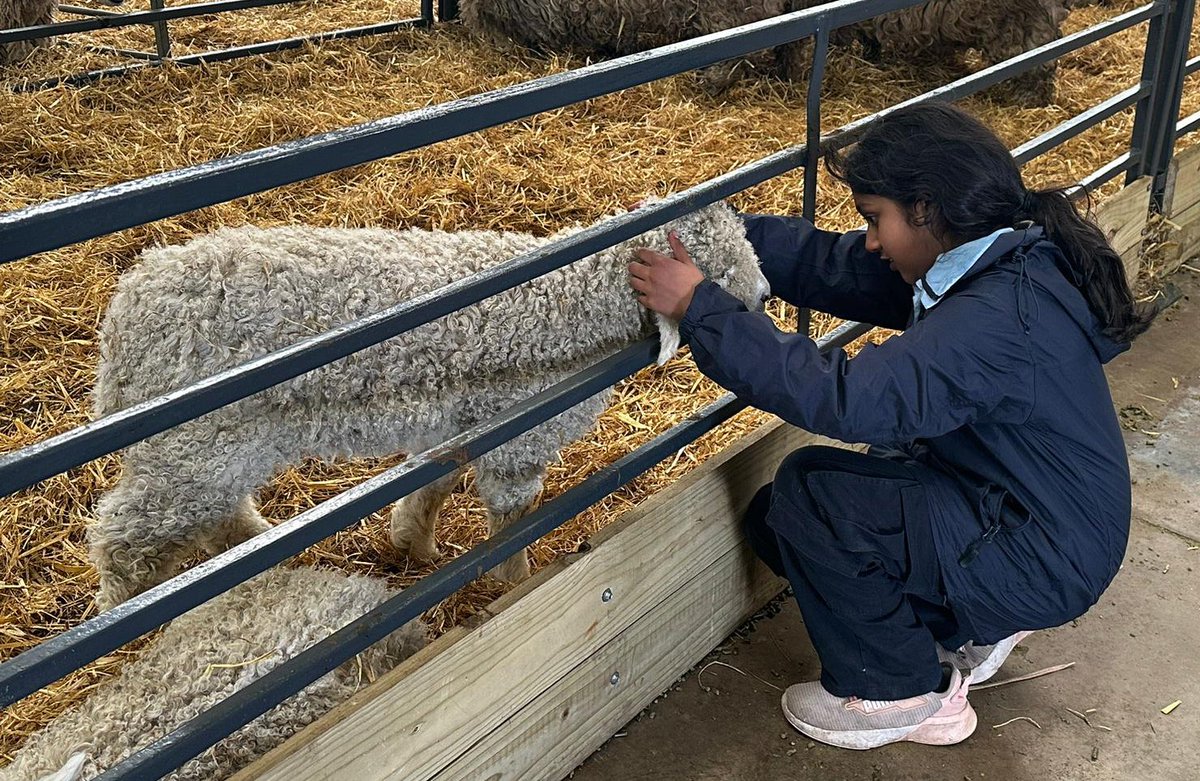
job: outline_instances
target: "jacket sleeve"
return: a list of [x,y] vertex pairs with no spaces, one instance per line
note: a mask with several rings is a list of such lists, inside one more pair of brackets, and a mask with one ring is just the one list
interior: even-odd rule
[[773,294],[794,305],[816,309],[843,318],[899,330],[905,328],[912,306],[912,289],[880,256],[865,249],[865,231],[853,231],[844,234],[817,229],[811,222],[799,217],[742,214],[749,240],[760,259],[761,267]]
[[681,335],[691,347],[694,360],[703,373],[754,406],[778,416],[798,427],[845,441],[894,445],[937,436],[988,416],[1003,401],[1005,419],[1023,420],[1032,408],[1031,357],[1022,330],[1006,323],[1012,316],[985,298],[964,291],[942,302],[935,313],[880,345],[866,345],[853,360],[840,348],[820,355],[813,339],[779,331],[767,315],[748,312],[739,301],[708,280],[697,287],[681,325]]

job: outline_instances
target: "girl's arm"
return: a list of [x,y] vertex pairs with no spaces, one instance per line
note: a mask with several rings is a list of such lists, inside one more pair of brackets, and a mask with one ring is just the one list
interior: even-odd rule
[[844,234],[820,230],[804,218],[769,215],[742,214],[748,238],[757,253],[773,294],[792,304],[816,309],[841,318],[859,321],[894,329],[905,328],[912,306],[912,289],[880,256],[865,249],[865,232],[855,231]]
[[775,414],[798,427],[846,441],[891,445],[941,435],[986,415],[993,419],[1019,423],[1030,414],[1034,389],[1030,385],[1030,356],[1023,332],[1010,322],[1012,316],[984,297],[962,292],[940,303],[938,312],[881,345],[868,345],[852,360],[840,349],[821,356],[811,338],[780,332],[766,315],[748,312],[739,301],[708,280],[696,287],[681,323],[680,335],[690,345],[695,363],[709,377],[758,408]]

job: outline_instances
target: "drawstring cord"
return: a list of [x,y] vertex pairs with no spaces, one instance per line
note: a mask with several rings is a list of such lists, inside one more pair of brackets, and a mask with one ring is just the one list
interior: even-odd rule
[[1025,334],[1029,334],[1031,329],[1026,317],[1026,307],[1024,294],[1027,290],[1034,302],[1035,318],[1040,320],[1040,302],[1037,297],[1033,281],[1027,270],[1027,255],[1023,249],[1018,249],[1014,254],[1015,258],[1019,263],[1019,270],[1017,282],[1017,309],[1018,319],[1023,329]]

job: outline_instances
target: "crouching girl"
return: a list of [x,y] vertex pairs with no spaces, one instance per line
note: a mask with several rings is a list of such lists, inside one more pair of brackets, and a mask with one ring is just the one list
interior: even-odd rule
[[846,155],[826,158],[831,172],[849,186],[867,229],[838,235],[794,217],[745,216],[745,224],[774,294],[792,303],[904,332],[849,359],[841,349],[822,356],[807,336],[786,334],[702,277],[676,239],[673,257],[646,251],[630,268],[631,284],[646,307],[681,320],[681,333],[702,372],[755,406],[810,431],[875,446],[867,454],[813,446],[791,454],[752,503],[745,520],[746,536],[761,559],[791,583],[822,667],[820,680],[792,685],[782,699],[789,723],[812,738],[847,748],[869,748],[903,740],[932,744],[955,744],[971,734],[977,719],[966,697],[969,684],[988,679],[1027,632],[1065,623],[1087,611],[1110,583],[1123,559],[1130,519],[1130,483],[1125,450],[1102,367],[1148,326],[1149,316],[1134,303],[1120,260],[1095,225],[1081,218],[1062,190],[1029,191],[1005,145],[979,121],[951,105],[930,103],[899,110],[878,121]]

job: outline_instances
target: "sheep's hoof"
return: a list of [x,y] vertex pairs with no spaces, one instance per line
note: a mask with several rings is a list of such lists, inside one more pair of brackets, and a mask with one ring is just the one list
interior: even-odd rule
[[489,575],[496,579],[513,584],[519,583],[527,579],[530,575],[530,569],[525,552],[521,551],[493,569],[489,571]]
[[398,552],[417,562],[428,563],[439,559],[440,553],[435,543],[429,539],[413,539],[404,531],[393,530],[389,535],[391,543]]

